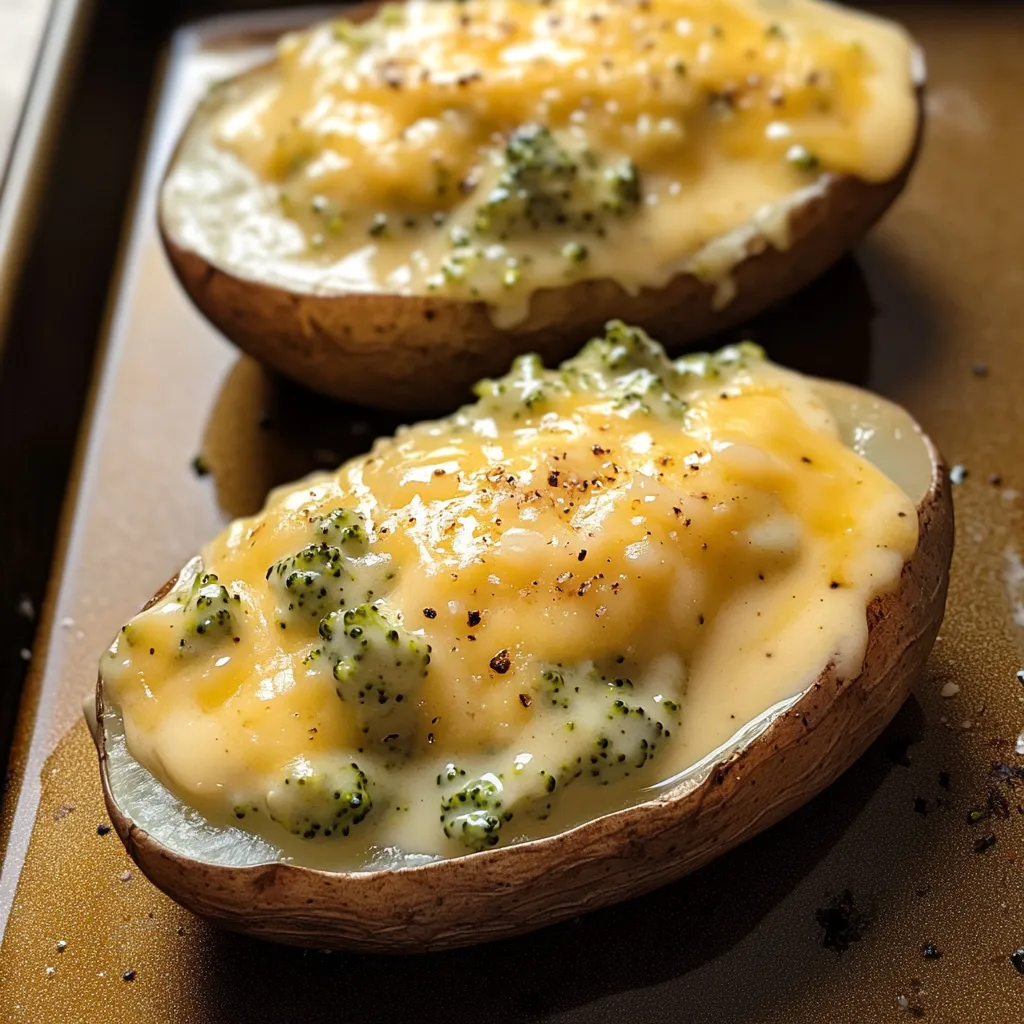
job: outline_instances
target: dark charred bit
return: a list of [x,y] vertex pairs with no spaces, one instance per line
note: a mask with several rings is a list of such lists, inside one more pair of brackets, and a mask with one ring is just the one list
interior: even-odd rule
[[928,803],[926,799],[921,797],[914,797],[914,811],[924,816],[926,816],[928,812]]
[[980,837],[975,841],[973,849],[975,853],[982,854],[986,852],[995,846],[997,841],[997,836],[993,833],[989,832]]
[[511,662],[509,657],[509,653],[507,649],[503,649],[496,654],[490,661],[490,668],[495,672],[499,674],[504,674],[508,672],[511,666]]
[[1024,975],[1024,948],[1018,948],[1009,957],[1011,963],[1020,975]]
[[1024,767],[1013,766],[1000,762],[992,762],[990,774],[993,778],[1000,782],[1018,785],[1024,784]]
[[468,612],[467,621],[468,626],[472,628],[480,624],[481,620],[481,611],[472,610]]
[[437,613],[435,609],[428,607],[423,609],[423,614],[426,618],[431,619],[436,619]]
[[925,959],[934,960],[940,959],[942,955],[941,951],[931,943],[923,945],[922,954]]
[[523,693],[519,693],[519,700],[523,707],[527,708],[531,707],[533,702],[531,697],[527,694]]
[[950,787],[951,780],[950,773],[946,771],[940,771],[938,774],[938,783],[941,788],[948,791]]
[[108,834],[112,829],[111,825],[104,823],[102,823],[97,826],[96,830],[96,834],[100,836],[104,836]]
[[826,906],[818,909],[815,914],[816,921],[823,930],[822,945],[840,954],[848,949],[852,943],[860,940],[867,929],[868,922],[865,916],[855,905],[854,897],[849,889],[845,889]]

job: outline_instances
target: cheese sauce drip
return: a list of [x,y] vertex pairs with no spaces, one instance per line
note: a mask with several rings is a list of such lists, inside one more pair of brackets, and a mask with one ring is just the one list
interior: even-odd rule
[[256,76],[241,96],[228,96],[204,140],[194,140],[168,181],[165,211],[193,201],[190,244],[227,254],[241,268],[305,290],[350,289],[481,298],[492,304],[499,323],[525,316],[529,291],[589,277],[612,277],[629,289],[663,284],[684,268],[716,281],[744,254],[740,239],[726,253],[701,251],[713,240],[752,223],[779,248],[787,246],[788,210],[838,172],[877,182],[893,177],[908,159],[917,126],[910,40],[893,24],[811,0],[422,0],[384,6],[372,20],[358,24],[340,19],[282,39],[271,73]]
[[382,849],[450,856],[553,831],[641,799],[643,790],[695,763],[768,708],[809,686],[830,660],[843,680],[858,674],[867,641],[866,605],[894,586],[918,539],[912,498],[841,441],[835,420],[809,380],[768,363],[753,345],[672,361],[641,332],[617,324],[556,371],[524,356],[507,377],[479,385],[479,400],[447,419],[406,428],[335,472],[273,493],[263,513],[234,522],[182,573],[173,591],[125,626],[101,665],[106,703],[121,710],[129,752],[185,803],[214,823],[252,830],[297,859],[329,866],[366,864]]

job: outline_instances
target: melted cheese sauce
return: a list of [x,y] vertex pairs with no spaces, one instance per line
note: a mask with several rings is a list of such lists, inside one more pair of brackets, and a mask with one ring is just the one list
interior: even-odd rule
[[[264,512],[232,524],[184,571],[174,591],[127,625],[101,663],[106,704],[120,709],[129,751],[177,797],[216,825],[252,830],[295,859],[323,866],[364,866],[386,850],[454,857],[467,851],[460,834],[446,835],[442,801],[474,779],[502,779],[515,814],[493,836],[502,843],[554,832],[643,798],[644,791],[700,760],[772,706],[801,692],[833,660],[842,679],[858,674],[867,639],[866,607],[875,595],[893,589],[918,540],[915,502],[866,458],[842,442],[836,419],[811,381],[766,362],[752,346],[669,362],[656,344],[620,325],[555,372],[526,357],[504,380],[482,384],[480,401],[447,419],[406,428],[335,472],[272,493]],[[375,601],[395,638],[375,634],[362,662],[347,662],[332,675],[322,615],[340,606],[336,591],[309,614],[319,590],[287,589],[277,565],[327,536],[324,517],[340,507],[345,522],[363,524],[339,545],[344,608]],[[356,762],[366,778],[373,809],[343,836],[295,838],[283,826],[282,783]],[[206,572],[224,586],[230,621],[201,638],[189,633],[187,603]],[[612,751],[629,759],[591,766],[590,756],[609,727]],[[631,710],[621,731],[609,698],[622,699]],[[542,771],[557,780],[534,799]],[[885,430],[858,426],[862,441]],[[356,700],[353,679],[372,699]],[[310,603],[288,612],[298,593]],[[564,770],[582,756],[581,774]]]
[[[400,294],[440,294],[487,300],[498,323],[509,325],[527,314],[530,291],[589,277],[611,277],[630,290],[662,286],[683,269],[720,283],[719,301],[729,299],[728,269],[744,256],[753,234],[785,248],[789,211],[840,173],[880,182],[898,173],[910,154],[917,123],[913,50],[907,35],[892,23],[813,0],[471,0],[413,0],[386,7],[366,24],[337,20],[282,39],[273,66],[214,94],[199,130],[189,133],[164,189],[163,215],[175,235],[195,250],[242,273],[302,291],[375,291]],[[517,133],[539,127],[552,134],[541,161],[523,171],[514,154]],[[722,236],[732,239],[727,254],[704,250]]]

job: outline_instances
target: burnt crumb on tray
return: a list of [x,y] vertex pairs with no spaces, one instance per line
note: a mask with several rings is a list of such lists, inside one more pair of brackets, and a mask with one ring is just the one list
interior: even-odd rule
[[822,944],[825,948],[832,949],[838,954],[847,950],[853,942],[859,941],[869,926],[869,919],[855,904],[853,894],[849,889],[845,889],[826,906],[816,909],[815,918],[819,926],[823,929]]

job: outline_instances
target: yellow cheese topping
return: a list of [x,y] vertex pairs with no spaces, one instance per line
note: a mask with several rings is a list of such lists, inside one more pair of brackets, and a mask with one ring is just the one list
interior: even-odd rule
[[335,472],[274,492],[263,513],[232,523],[181,575],[173,591],[126,626],[101,664],[106,704],[121,710],[128,750],[178,798],[217,825],[235,825],[261,835],[289,856],[329,866],[366,864],[381,850],[449,856],[552,831],[641,799],[643,791],[701,759],[767,709],[807,687],[831,660],[843,680],[856,676],[865,652],[869,600],[894,587],[918,540],[915,502],[869,461],[842,442],[833,414],[811,381],[767,362],[753,345],[672,361],[639,331],[615,325],[555,372],[524,356],[506,378],[480,385],[480,400],[447,419],[406,428]]
[[911,153],[917,118],[912,46],[901,28],[874,17],[811,0],[414,0],[384,6],[372,20],[358,24],[339,19],[281,40],[273,67],[214,95],[211,129],[188,140],[165,187],[164,215],[199,251],[225,259],[240,270],[304,291],[361,290],[482,298],[493,305],[497,321],[509,324],[526,313],[530,291],[588,277],[612,277],[630,290],[663,284],[684,268],[717,281],[743,256],[749,237],[735,238],[727,251],[701,252],[713,241],[751,224],[780,249],[787,245],[788,212],[838,173],[878,182],[896,175]]

